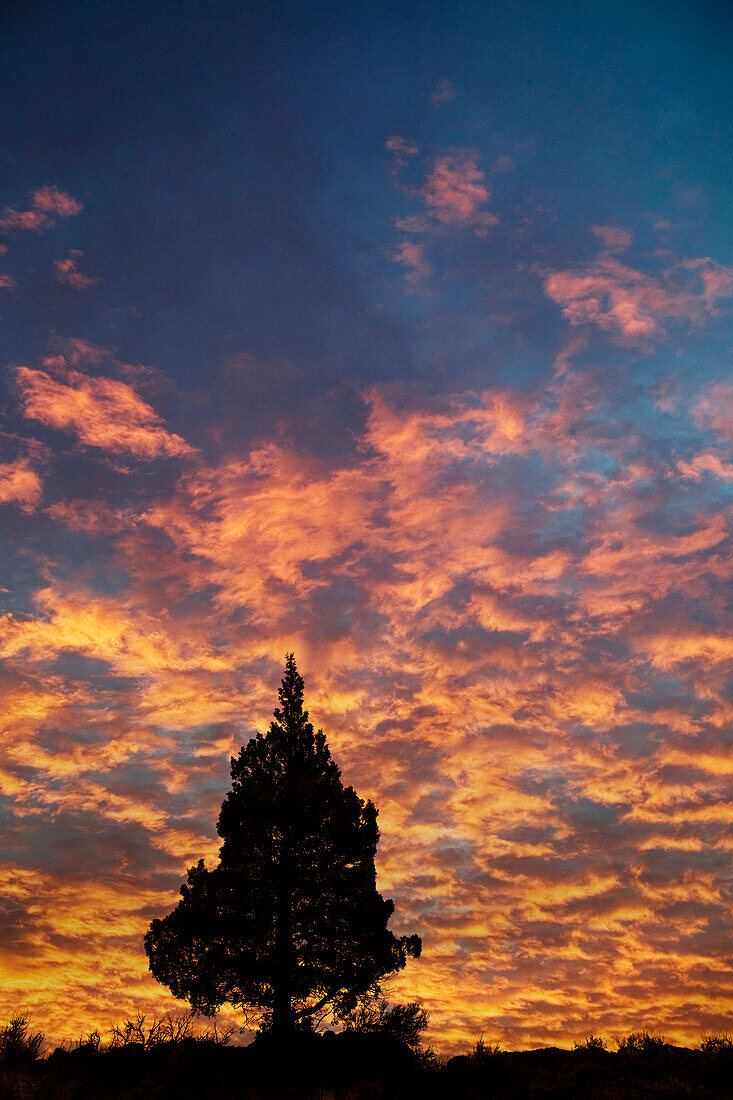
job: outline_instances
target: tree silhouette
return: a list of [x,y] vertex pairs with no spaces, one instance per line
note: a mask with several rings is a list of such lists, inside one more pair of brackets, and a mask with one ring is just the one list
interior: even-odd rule
[[188,1000],[195,1011],[212,1016],[225,1002],[241,1008],[249,1020],[256,1016],[264,1028],[281,1034],[309,1025],[329,1013],[337,1020],[351,1013],[361,996],[378,994],[382,978],[404,967],[408,956],[419,957],[421,946],[419,935],[398,938],[386,928],[395,906],[377,892],[374,862],[379,835],[374,804],[360,799],[351,786],[345,789],[322,730],[315,732],[303,704],[303,684],[292,654],[288,654],[274,718],[265,736],[259,733],[230,761],[233,786],[222,805],[217,830],[223,842],[218,866],[209,871],[202,860],[189,870],[178,905],[167,917],[153,921],[144,939],[151,972],[177,996]]

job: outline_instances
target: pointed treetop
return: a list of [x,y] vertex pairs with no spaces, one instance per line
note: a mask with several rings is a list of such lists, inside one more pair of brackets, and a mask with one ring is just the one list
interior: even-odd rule
[[300,727],[308,722],[308,711],[303,708],[304,690],[304,682],[297,669],[294,654],[291,652],[286,654],[285,669],[278,695],[281,706],[275,710],[274,715],[277,721],[287,729],[295,726]]

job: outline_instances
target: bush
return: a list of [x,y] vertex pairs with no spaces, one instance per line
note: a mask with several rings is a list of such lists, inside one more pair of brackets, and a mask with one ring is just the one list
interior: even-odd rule
[[101,1035],[99,1031],[95,1029],[86,1035],[81,1035],[76,1041],[72,1048],[75,1052],[84,1053],[99,1053],[101,1042]]
[[591,1034],[578,1041],[574,1041],[574,1050],[579,1051],[590,1051],[607,1050],[607,1045],[605,1041],[602,1037]]
[[419,1051],[422,1032],[428,1027],[429,1015],[417,1002],[390,1005],[386,1000],[378,1000],[374,1002],[363,1004],[350,1016],[346,1023],[346,1030],[365,1035],[388,1036],[403,1043],[416,1053]]
[[402,1044],[409,1049],[423,1068],[432,1069],[438,1066],[439,1060],[433,1047],[421,1048],[421,1037],[429,1022],[429,1013],[417,1002],[390,1005],[386,1000],[375,1000],[362,1003],[359,1008],[352,1013],[346,1022],[345,1030],[353,1034],[389,1038]]
[[706,1054],[718,1057],[733,1057],[733,1037],[725,1032],[724,1034],[704,1036],[699,1045],[702,1052]]
[[499,1043],[486,1043],[482,1034],[480,1035],[470,1056],[474,1061],[481,1062],[496,1056],[503,1052]]
[[0,1029],[0,1064],[8,1066],[32,1062],[38,1058],[44,1039],[43,1033],[34,1033],[29,1031],[29,1019],[27,1015],[19,1012],[14,1015],[6,1026]]
[[617,1040],[619,1053],[630,1054],[643,1054],[658,1053],[665,1044],[663,1037],[644,1030],[639,1032],[633,1032]]
[[210,1027],[198,1032],[194,1031],[194,1012],[189,1012],[179,1017],[167,1015],[160,1017],[154,1016],[147,1022],[146,1014],[138,1013],[134,1019],[129,1019],[111,1029],[111,1038],[108,1049],[117,1049],[133,1046],[147,1050],[167,1044],[174,1044],[188,1041],[212,1043],[223,1046],[228,1044],[235,1030],[231,1028],[220,1031],[215,1023]]

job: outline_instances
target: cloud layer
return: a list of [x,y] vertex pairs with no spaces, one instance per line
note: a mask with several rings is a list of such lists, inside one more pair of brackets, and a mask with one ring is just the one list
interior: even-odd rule
[[[18,368],[19,396],[27,419],[67,433],[93,453],[188,460],[171,481],[140,481],[133,496],[61,494],[42,507],[49,533],[85,540],[85,560],[106,560],[103,582],[85,568],[46,563],[25,612],[0,619],[6,729],[0,783],[17,837],[6,864],[1,944],[9,996],[31,1006],[61,1035],[71,1002],[91,1026],[138,1007],[167,1008],[172,1004],[146,975],[140,940],[148,920],[172,904],[187,863],[216,854],[214,821],[227,785],[227,758],[270,715],[284,651],[294,648],[305,676],[312,715],[324,727],[346,778],[381,808],[380,886],[397,904],[396,927],[423,934],[424,954],[395,987],[424,999],[443,1049],[481,1030],[514,1044],[561,1041],[574,1033],[655,1025],[680,1039],[724,1024],[728,1001],[726,872],[730,858],[729,671],[733,647],[724,634],[725,595],[731,579],[730,515],[715,490],[727,475],[725,384],[701,387],[674,414],[693,427],[686,454],[646,449],[635,425],[620,416],[619,382],[570,368],[550,385],[494,387],[398,402],[379,385],[363,393],[367,414],[356,461],[329,464],[280,440],[208,461],[174,433],[128,383],[93,374],[107,354],[78,340],[38,369]],[[0,494],[25,510],[41,507],[41,482],[24,459],[0,467]]]

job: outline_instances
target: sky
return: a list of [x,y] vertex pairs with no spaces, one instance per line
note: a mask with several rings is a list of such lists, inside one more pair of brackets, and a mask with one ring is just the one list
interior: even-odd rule
[[345,781],[380,808],[379,888],[396,902],[393,930],[423,936],[423,955],[392,984],[393,999],[420,999],[431,1015],[430,1037],[440,1052],[464,1051],[481,1034],[510,1048],[569,1044],[591,1031],[611,1037],[645,1026],[681,1043],[732,1028],[731,500],[733,431],[730,6],[709,0],[376,2],[13,1],[0,14],[0,657],[0,988],[6,1009],[25,1008],[54,1043],[135,1013],[184,1009],[149,976],[141,939],[151,919],[171,910],[188,865],[217,859],[216,815],[229,786],[229,757],[270,719],[286,651],[295,651],[313,723],[324,728]]

